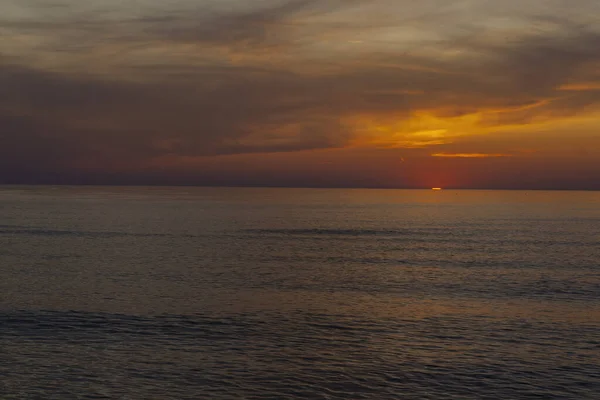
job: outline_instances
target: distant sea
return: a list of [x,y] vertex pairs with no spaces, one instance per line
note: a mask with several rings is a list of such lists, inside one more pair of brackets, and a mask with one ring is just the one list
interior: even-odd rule
[[0,399],[600,399],[600,192],[372,190],[128,187],[0,187]]

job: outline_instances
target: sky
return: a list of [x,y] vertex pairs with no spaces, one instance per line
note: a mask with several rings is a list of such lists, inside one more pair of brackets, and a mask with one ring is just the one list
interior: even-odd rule
[[179,0],[0,0],[0,184],[101,184],[428,188],[565,189],[600,189],[600,0]]

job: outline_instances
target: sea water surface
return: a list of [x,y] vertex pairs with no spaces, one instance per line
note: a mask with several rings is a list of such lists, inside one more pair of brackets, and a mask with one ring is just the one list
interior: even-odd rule
[[0,399],[11,399],[600,399],[600,192],[344,190],[202,188],[46,187],[0,187]]

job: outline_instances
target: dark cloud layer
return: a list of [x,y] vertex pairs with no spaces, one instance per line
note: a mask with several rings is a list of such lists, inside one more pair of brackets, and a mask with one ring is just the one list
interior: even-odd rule
[[[481,113],[481,129],[576,115],[600,107],[600,91],[592,85],[600,81],[600,33],[588,25],[559,16],[530,18],[533,27],[541,20],[545,30],[520,30],[507,40],[489,28],[487,36],[448,32],[447,36],[399,48],[369,44],[374,24],[327,23],[333,17],[365,2],[299,0],[261,3],[264,7],[226,12],[204,6],[122,17],[111,24],[91,11],[65,19],[45,17],[0,20],[0,27],[24,38],[48,36],[47,49],[32,45],[30,52],[11,50],[0,61],[0,182],[117,182],[151,181],[158,161],[166,157],[207,157],[231,154],[272,153],[322,149],[344,148],[364,134],[355,124],[359,118],[407,121],[419,111],[445,118]],[[199,183],[236,183],[235,174],[227,178],[198,177],[198,171],[192,171]],[[339,41],[348,34],[365,36],[364,42]],[[321,17],[314,26],[306,22]]]

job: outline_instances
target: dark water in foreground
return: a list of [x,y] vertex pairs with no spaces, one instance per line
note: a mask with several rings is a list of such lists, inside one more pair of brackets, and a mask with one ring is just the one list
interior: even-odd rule
[[49,399],[90,398],[161,399],[600,399],[600,192],[530,192],[153,188],[64,188],[0,187],[0,398]]

